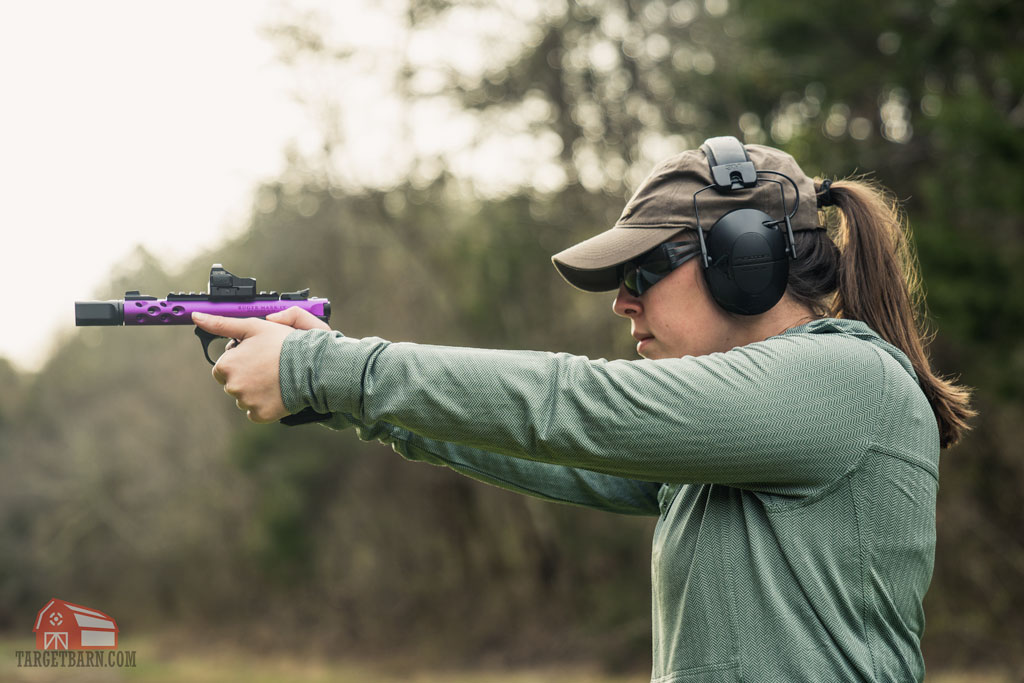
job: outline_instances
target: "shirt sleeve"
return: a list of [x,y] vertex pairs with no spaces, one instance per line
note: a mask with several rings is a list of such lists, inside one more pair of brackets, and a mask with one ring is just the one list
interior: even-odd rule
[[295,331],[287,338],[281,360],[282,395],[289,411],[296,412],[306,407],[348,414],[367,429],[383,423],[436,442],[450,443],[507,457],[579,469],[632,480],[673,483],[721,483],[774,493],[806,495],[832,482],[856,466],[869,446],[883,401],[884,366],[870,344],[842,335],[784,335],[722,353],[666,360],[604,361],[566,354],[447,347],[388,342],[377,338],[353,339],[327,331]]
[[395,451],[407,459],[447,467],[470,478],[508,490],[550,501],[597,509],[608,512],[632,515],[658,515],[660,483],[637,481],[576,468],[527,460],[423,437],[391,424],[380,422],[371,427],[357,423],[351,416],[344,416],[329,426],[354,426],[361,440],[376,440],[392,446]]

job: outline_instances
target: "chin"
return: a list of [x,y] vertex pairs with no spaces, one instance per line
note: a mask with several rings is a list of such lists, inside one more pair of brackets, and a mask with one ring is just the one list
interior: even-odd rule
[[640,357],[650,360],[658,360],[667,356],[653,344],[653,338],[637,344],[637,352]]

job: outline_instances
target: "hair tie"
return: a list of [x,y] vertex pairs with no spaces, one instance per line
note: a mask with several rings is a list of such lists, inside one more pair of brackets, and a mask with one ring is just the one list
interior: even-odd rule
[[826,179],[821,183],[819,192],[816,194],[817,202],[817,207],[821,208],[822,207],[832,206],[836,204],[835,198],[831,194],[832,179]]

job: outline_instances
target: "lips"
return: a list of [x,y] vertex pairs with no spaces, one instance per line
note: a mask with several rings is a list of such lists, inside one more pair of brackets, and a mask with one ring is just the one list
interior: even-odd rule
[[637,340],[636,351],[641,357],[647,358],[649,349],[655,338],[651,335],[643,333],[634,333],[632,336]]

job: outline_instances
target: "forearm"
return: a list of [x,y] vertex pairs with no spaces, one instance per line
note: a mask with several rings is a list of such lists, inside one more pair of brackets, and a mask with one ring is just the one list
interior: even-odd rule
[[662,484],[621,478],[580,469],[532,461],[427,438],[392,424],[379,422],[371,426],[362,423],[351,414],[336,413],[326,426],[339,430],[353,427],[361,440],[386,443],[406,459],[445,467],[475,480],[515,492],[550,501],[597,509],[608,512],[633,515],[659,515],[658,493]]
[[636,515],[657,515],[659,511],[657,496],[662,484],[621,478],[580,469],[526,460],[422,437],[399,427],[379,422],[375,427],[356,426],[356,430],[362,440],[374,439],[392,446],[394,450],[407,459],[445,467],[476,480],[508,490],[550,501],[591,508],[614,513]]

